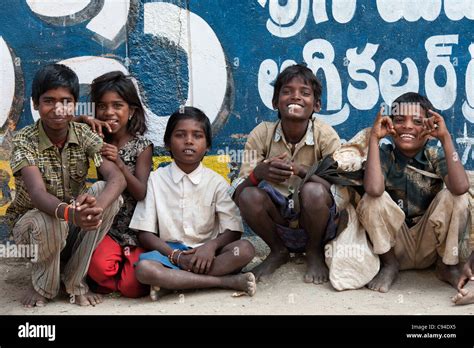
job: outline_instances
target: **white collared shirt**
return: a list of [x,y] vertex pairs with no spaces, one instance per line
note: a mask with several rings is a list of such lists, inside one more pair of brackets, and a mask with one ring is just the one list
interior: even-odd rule
[[195,247],[215,238],[221,233],[228,229],[234,231],[243,231],[242,222],[238,208],[227,192],[229,186],[222,176],[200,164],[193,172],[186,174],[173,162],[165,168],[159,168],[150,174],[147,186],[147,194],[144,200],[137,203],[130,225],[132,229],[157,233],[164,241],[179,242],[191,247]]

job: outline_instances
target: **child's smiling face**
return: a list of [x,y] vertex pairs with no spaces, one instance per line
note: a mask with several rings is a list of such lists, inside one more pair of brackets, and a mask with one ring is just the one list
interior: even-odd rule
[[74,115],[75,98],[69,89],[64,87],[60,87],[55,89],[51,89],[42,94],[39,98],[39,103],[33,107],[38,111],[44,127],[48,130],[58,131],[63,130],[68,128],[68,124]]
[[169,149],[173,156],[175,162],[184,172],[189,173],[198,167],[208,148],[205,132],[201,123],[193,119],[185,119],[179,121],[172,132],[169,147]]
[[106,91],[102,96],[100,100],[96,106],[96,110],[97,118],[108,123],[112,131],[112,134],[116,133],[123,129],[126,129],[130,116],[133,116],[133,109],[129,107],[129,105],[117,92],[113,91]]
[[404,115],[394,115],[392,121],[396,134],[393,138],[395,145],[400,151],[403,154],[408,157],[413,157],[422,149],[426,142],[427,137],[423,135],[424,127],[423,119],[426,119],[426,112],[421,106],[414,108],[407,108],[408,112]]
[[316,101],[314,97],[314,92],[311,86],[305,83],[303,79],[298,77],[295,77],[285,84],[282,87],[279,94],[277,105],[273,105],[279,110],[282,119],[305,120],[310,119],[313,113],[320,110],[320,105],[319,101]]

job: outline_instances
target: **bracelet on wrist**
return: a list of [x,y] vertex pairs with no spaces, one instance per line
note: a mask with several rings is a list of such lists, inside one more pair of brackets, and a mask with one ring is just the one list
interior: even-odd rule
[[250,173],[248,177],[251,182],[254,186],[258,186],[260,182],[261,181],[257,179],[254,173],[254,171],[250,172]]
[[168,256],[169,261],[174,265],[176,265],[176,263],[174,261],[174,254],[180,250],[178,249],[174,249]]
[[69,210],[70,206],[69,205],[67,206],[66,207],[64,211],[64,219],[67,223],[69,220]]
[[61,205],[65,205],[67,206],[68,204],[64,202],[60,202],[57,206],[54,213],[55,218],[59,220],[61,218],[58,215],[59,209]]

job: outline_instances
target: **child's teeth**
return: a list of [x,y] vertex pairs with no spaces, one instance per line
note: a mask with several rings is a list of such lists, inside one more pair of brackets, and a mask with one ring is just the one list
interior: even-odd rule
[[297,104],[290,104],[288,107],[290,113],[292,113],[296,111],[297,110],[302,109],[302,106],[301,106]]

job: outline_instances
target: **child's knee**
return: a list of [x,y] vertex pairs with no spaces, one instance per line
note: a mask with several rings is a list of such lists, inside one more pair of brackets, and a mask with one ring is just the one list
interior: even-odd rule
[[142,283],[147,283],[147,278],[148,280],[151,274],[156,272],[156,262],[148,260],[141,260],[137,265],[135,269],[135,275],[137,280]]
[[241,191],[238,201],[238,205],[241,210],[246,210],[244,209],[249,208],[253,211],[256,209],[263,208],[266,197],[267,199],[267,194],[263,191],[255,187],[246,187]]
[[305,208],[309,207],[318,208],[322,205],[326,206],[332,203],[331,195],[329,191],[325,188],[323,184],[312,182],[304,184],[302,188],[300,193],[301,207]]
[[238,245],[235,247],[238,248],[234,251],[238,251],[238,256],[242,258],[247,264],[249,262],[254,258],[255,254],[255,249],[253,245],[247,240],[240,240]]

